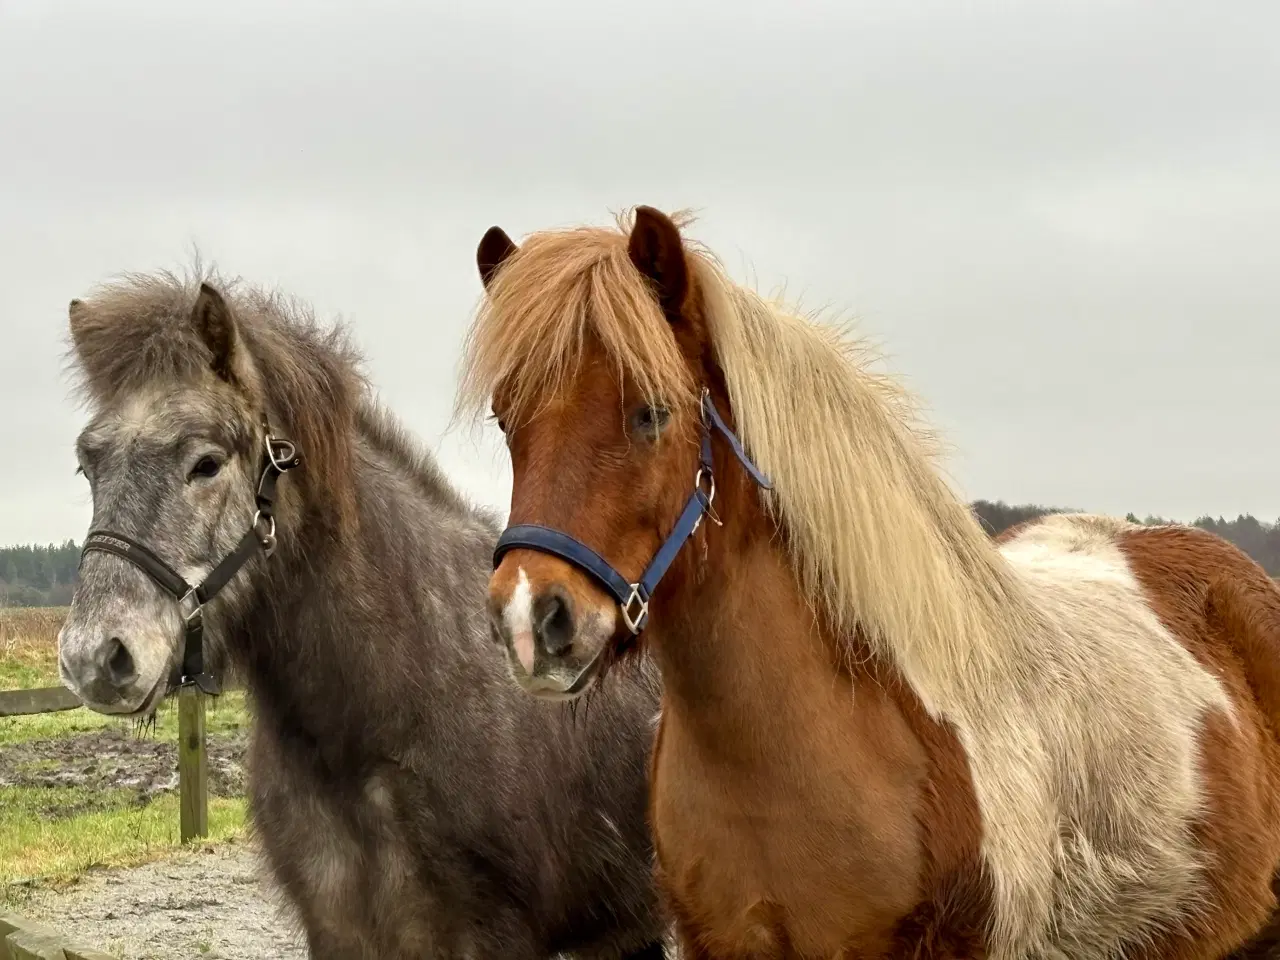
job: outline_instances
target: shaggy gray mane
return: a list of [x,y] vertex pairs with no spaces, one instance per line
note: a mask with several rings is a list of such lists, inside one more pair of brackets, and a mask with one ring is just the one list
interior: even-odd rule
[[269,414],[273,426],[298,443],[306,467],[298,476],[309,502],[326,502],[340,528],[354,517],[354,440],[357,435],[411,476],[423,495],[459,512],[471,509],[440,471],[433,458],[376,399],[364,371],[364,360],[344,322],[321,323],[310,305],[294,297],[201,268],[198,263],[184,275],[166,271],[125,274],[98,287],[85,301],[72,301],[68,361],[78,397],[93,409],[102,409],[141,391],[206,383],[213,355],[190,320],[202,282],[220,291],[235,316],[240,348],[251,358],[263,388],[262,409],[252,409],[253,400],[245,396],[245,417]]

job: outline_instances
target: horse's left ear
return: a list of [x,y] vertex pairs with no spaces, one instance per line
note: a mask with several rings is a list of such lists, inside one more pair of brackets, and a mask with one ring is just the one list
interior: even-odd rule
[[214,373],[226,382],[234,382],[239,338],[236,322],[231,308],[220,292],[208,283],[202,283],[192,314],[192,321],[196,331],[210,351],[212,357],[211,366]]
[[673,221],[655,208],[642,205],[635,209],[635,221],[629,237],[628,250],[630,258],[639,271],[651,281],[664,312],[671,318],[679,316],[689,287],[688,267],[679,230]]

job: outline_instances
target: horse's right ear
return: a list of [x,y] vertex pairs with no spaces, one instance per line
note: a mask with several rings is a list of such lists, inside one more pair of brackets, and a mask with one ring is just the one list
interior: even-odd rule
[[85,303],[78,298],[70,300],[68,308],[69,329],[73,346],[78,350],[80,346],[89,312]]
[[477,264],[483,286],[488,288],[497,270],[518,248],[501,227],[495,225],[489,228],[481,239],[476,252]]
[[77,298],[70,300],[68,307],[68,313],[69,323],[73,336],[82,328],[88,312],[86,306],[82,300]]

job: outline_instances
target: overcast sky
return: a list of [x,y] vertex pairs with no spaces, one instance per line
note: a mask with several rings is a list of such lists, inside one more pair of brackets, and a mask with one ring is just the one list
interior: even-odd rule
[[1270,0],[1179,2],[753,0],[308,2],[271,0],[60,2],[0,0],[0,543],[82,538],[90,515],[88,487],[74,472],[72,443],[84,415],[71,403],[61,363],[67,301],[119,271],[183,267],[194,245],[224,271],[289,291],[350,322],[381,395],[438,454],[449,475],[476,500],[507,509],[510,469],[494,434],[447,430],[462,335],[480,291],[473,260],[477,239],[494,222],[516,237],[547,226],[607,221],[612,210],[639,203],[699,209],[697,231],[740,277],[857,315],[920,395],[956,452],[949,469],[965,495],[1191,519],[1202,512],[1280,517],[1280,3]]

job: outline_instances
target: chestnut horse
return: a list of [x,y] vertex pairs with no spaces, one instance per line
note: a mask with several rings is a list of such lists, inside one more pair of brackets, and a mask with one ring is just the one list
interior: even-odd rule
[[665,694],[651,772],[650,814],[662,887],[674,916],[685,960],[793,958],[1215,958],[1263,949],[1280,852],[1280,591],[1248,556],[1212,534],[1180,526],[1145,527],[1101,516],[1053,515],[1024,525],[993,542],[939,473],[935,448],[906,389],[876,371],[866,346],[732,282],[711,255],[681,236],[683,223],[643,206],[613,229],[580,228],[534,234],[519,248],[497,227],[487,233],[477,253],[486,292],[470,334],[458,402],[473,411],[490,402],[508,442],[514,473],[510,526],[496,548],[489,609],[517,681],[543,698],[581,695],[641,638],[661,665]]

